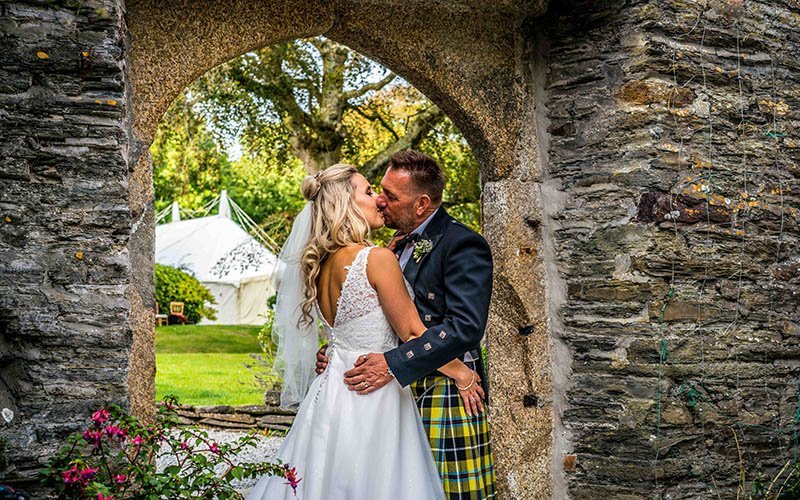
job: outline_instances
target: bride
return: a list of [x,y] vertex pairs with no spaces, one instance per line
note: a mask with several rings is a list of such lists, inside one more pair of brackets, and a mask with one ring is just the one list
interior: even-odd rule
[[[303,196],[309,201],[296,220],[281,254],[273,333],[277,338],[284,384],[281,399],[282,406],[299,405],[297,416],[276,457],[294,468],[301,479],[297,487],[297,498],[343,500],[445,499],[428,440],[410,391],[395,381],[372,393],[364,396],[350,391],[344,382],[344,374],[361,354],[386,351],[425,332],[405,282],[397,259],[391,250],[372,246],[367,240],[370,230],[381,228],[384,220],[368,181],[353,166],[338,164],[302,181]],[[249,494],[248,500],[292,499],[295,494],[282,476],[263,476]],[[438,370],[466,387],[474,375],[463,362],[455,359]],[[327,370],[317,377],[314,371],[320,321],[329,342]],[[479,384],[473,384],[473,390],[461,392],[462,398],[483,397]]]

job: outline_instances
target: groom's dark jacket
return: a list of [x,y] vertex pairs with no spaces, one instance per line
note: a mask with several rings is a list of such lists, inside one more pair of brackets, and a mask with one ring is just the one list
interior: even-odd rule
[[482,363],[480,344],[486,325],[492,289],[493,262],[490,248],[483,237],[452,217],[441,206],[422,233],[420,241],[429,240],[432,246],[430,252],[420,255],[418,261],[412,255],[403,271],[415,294],[415,303],[421,319],[427,328],[423,335],[385,353],[386,360],[399,383],[404,386],[433,372],[446,363],[469,352],[477,362],[476,368],[488,397],[487,382]]

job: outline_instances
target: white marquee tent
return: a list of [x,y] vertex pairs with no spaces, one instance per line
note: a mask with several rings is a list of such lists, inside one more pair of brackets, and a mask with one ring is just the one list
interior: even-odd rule
[[[204,318],[200,324],[264,324],[268,298],[273,295],[272,276],[277,258],[266,246],[274,247],[266,236],[260,232],[249,217],[223,192],[206,211],[210,212],[214,205],[219,204],[218,214],[180,221],[180,208],[176,202],[169,208],[158,215],[157,220],[163,220],[171,212],[171,222],[156,225],[156,262],[181,269],[191,274],[210,290],[216,300],[216,321],[210,321]],[[256,227],[255,233],[261,238],[255,238],[232,219],[233,214],[243,226]]]

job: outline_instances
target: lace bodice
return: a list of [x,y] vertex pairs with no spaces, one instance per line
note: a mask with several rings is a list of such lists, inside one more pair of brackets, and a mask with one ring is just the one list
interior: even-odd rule
[[369,253],[373,247],[366,247],[359,251],[350,266],[346,266],[347,274],[337,304],[333,326],[329,325],[321,313],[319,313],[331,347],[350,351],[371,352],[384,352],[398,346],[398,340],[383,312],[376,292],[369,282],[366,273]]

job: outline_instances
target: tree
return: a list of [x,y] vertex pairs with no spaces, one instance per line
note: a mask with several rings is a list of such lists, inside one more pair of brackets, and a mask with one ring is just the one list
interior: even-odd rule
[[151,149],[156,212],[176,201],[187,211],[202,215],[201,209],[227,188],[229,194],[280,246],[288,234],[294,217],[302,207],[304,200],[298,187],[305,174],[302,164],[289,153],[282,155],[274,149],[270,158],[245,156],[233,161],[229,160],[223,146],[206,125],[206,119],[195,110],[197,97],[191,87],[174,101],[160,122]]
[[[480,204],[479,169],[467,143],[450,120],[420,92],[375,63],[336,43],[323,39],[292,42],[250,53],[215,69],[197,80],[173,103],[162,120],[152,147],[157,210],[176,200],[185,208],[198,210],[224,189],[278,244],[282,244],[304,202],[299,187],[304,174],[340,161],[357,165],[370,182],[378,184],[392,153],[410,147],[426,152],[439,162],[448,180],[443,199],[446,209],[475,229],[480,229]],[[241,157],[230,159],[222,152],[234,145],[240,148]],[[388,241],[390,233],[385,231],[373,236],[378,241]]]
[[371,174],[380,171],[392,153],[416,145],[445,118],[443,112],[430,102],[400,129],[388,126],[385,117],[372,111],[368,105],[370,96],[396,80],[396,76],[384,68],[344,46],[325,38],[317,38],[287,42],[248,53],[209,72],[197,82],[196,88],[203,97],[203,110],[217,129],[230,136],[238,137],[248,152],[258,155],[288,148],[303,164],[310,175],[341,161],[343,149],[358,148],[351,142],[351,131],[345,116],[351,113],[358,114],[373,126],[390,129],[395,140],[365,162],[365,170]]
[[218,193],[225,184],[225,175],[231,169],[227,155],[213,135],[207,128],[205,119],[193,110],[195,104],[190,93],[184,93],[176,99],[162,119],[150,150],[153,159],[154,183],[157,212],[176,200],[184,208],[191,211],[198,210]]
[[[443,205],[455,216],[475,229],[480,231],[480,190],[479,167],[468,144],[453,123],[445,117],[423,137],[411,143],[404,142],[402,132],[429,109],[430,101],[412,86],[406,84],[388,87],[376,92],[362,106],[358,113],[352,113],[344,118],[350,132],[350,142],[356,147],[344,149],[343,153],[348,162],[361,166],[360,171],[373,183],[378,184],[392,153],[410,147],[420,150],[435,159],[444,172],[447,181],[443,197]],[[381,126],[377,127],[365,115],[380,117]]]

